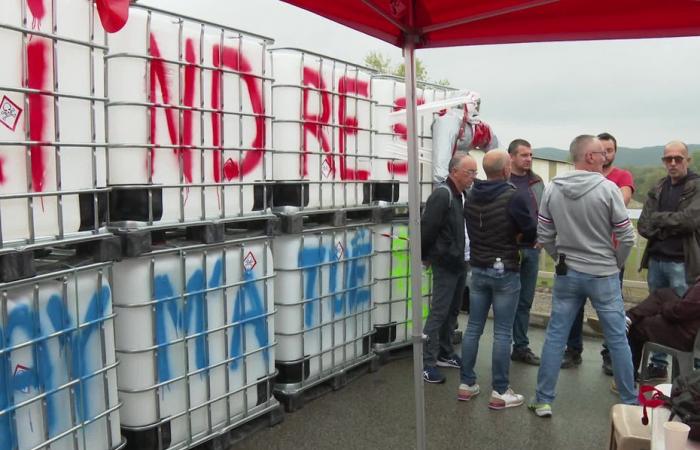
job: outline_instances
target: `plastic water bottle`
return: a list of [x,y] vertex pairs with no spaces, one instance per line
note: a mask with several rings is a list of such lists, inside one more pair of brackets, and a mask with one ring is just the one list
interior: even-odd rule
[[493,267],[499,275],[505,274],[504,273],[504,265],[500,257],[497,257],[495,263],[494,261]]

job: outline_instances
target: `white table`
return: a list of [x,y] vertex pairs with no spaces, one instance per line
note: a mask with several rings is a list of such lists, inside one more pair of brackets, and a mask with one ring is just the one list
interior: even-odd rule
[[[651,409],[650,421],[651,429],[651,450],[665,450],[664,433],[663,424],[668,421],[671,413],[670,409],[663,407]],[[670,395],[672,385],[669,383],[657,385],[656,387],[666,395]],[[689,450],[700,450],[700,442],[689,440],[686,449]]]

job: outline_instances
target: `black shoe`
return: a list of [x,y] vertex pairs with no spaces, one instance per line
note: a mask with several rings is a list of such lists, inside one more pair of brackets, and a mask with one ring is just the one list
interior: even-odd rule
[[561,364],[561,369],[567,369],[577,367],[582,364],[581,353],[576,351],[566,350]]
[[605,374],[609,376],[613,376],[612,362],[611,361],[609,350],[605,349],[603,349],[602,351],[601,349],[602,363],[602,369]]
[[666,367],[658,367],[650,363],[648,366],[646,380],[642,381],[666,381],[668,378],[668,372]]
[[530,348],[526,347],[521,349],[513,349],[511,356],[512,361],[520,362],[531,365],[536,366],[540,366],[540,358],[534,354]]

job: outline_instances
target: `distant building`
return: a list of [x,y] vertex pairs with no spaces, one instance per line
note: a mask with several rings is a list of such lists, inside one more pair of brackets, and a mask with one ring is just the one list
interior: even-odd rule
[[[536,173],[547,183],[556,176],[573,170],[573,164],[567,160],[561,159],[547,159],[540,157],[534,157],[532,169]],[[485,173],[483,172],[482,163],[484,152],[480,150],[472,150],[468,153],[476,159],[479,169],[479,173],[478,178],[482,179],[486,179]]]

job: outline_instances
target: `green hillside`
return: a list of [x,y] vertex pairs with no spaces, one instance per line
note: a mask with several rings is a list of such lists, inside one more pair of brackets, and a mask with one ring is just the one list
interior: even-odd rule
[[[663,153],[663,146],[652,146],[648,147],[636,148],[619,147],[616,158],[616,165],[620,167],[645,167],[654,166],[661,167],[661,157]],[[560,160],[568,160],[568,150],[548,147],[538,148],[533,150],[534,155],[542,158]],[[691,153],[700,151],[700,144],[692,144],[688,146]]]

